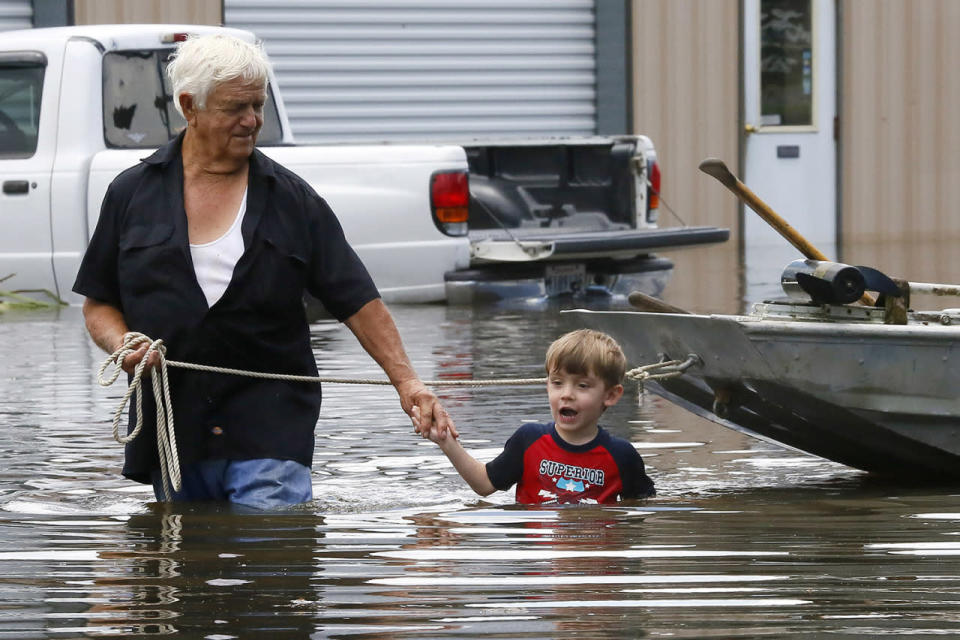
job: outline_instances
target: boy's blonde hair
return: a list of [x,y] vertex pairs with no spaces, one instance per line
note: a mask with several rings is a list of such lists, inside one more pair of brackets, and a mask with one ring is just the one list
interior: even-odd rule
[[548,375],[556,371],[562,371],[577,375],[593,374],[603,380],[608,389],[622,383],[626,368],[626,359],[620,346],[611,336],[598,331],[587,329],[580,329],[563,335],[552,343],[546,352],[545,368]]

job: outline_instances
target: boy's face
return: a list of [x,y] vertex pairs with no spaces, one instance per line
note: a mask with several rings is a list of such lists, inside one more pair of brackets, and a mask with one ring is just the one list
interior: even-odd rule
[[608,389],[602,379],[593,374],[572,374],[562,370],[553,370],[548,377],[547,387],[551,411],[558,432],[564,440],[572,444],[583,444],[590,441],[596,435],[599,418],[607,407],[614,405],[623,394],[623,386],[618,384]]

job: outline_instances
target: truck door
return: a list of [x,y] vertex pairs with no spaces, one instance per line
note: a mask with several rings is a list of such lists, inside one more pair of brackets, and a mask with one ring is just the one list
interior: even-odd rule
[[[834,135],[834,120],[836,112],[835,0],[744,0],[744,112],[746,131],[744,182],[803,235],[829,257],[836,258],[836,143]],[[779,293],[779,279],[783,266],[801,255],[751,211],[746,210],[744,221],[747,300],[756,300]]]
[[0,288],[8,290],[41,288],[56,292],[51,261],[52,253],[50,219],[50,186],[55,142],[54,127],[40,125],[55,117],[54,109],[42,102],[44,83],[54,81],[46,77],[47,57],[39,51],[0,52],[0,187],[0,278],[16,274],[3,282]]

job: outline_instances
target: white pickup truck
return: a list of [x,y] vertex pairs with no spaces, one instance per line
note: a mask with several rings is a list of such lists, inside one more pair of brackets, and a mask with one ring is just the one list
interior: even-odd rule
[[[396,302],[466,301],[486,297],[575,293],[592,288],[613,291],[628,286],[629,276],[670,268],[670,263],[653,255],[652,250],[725,241],[728,231],[712,227],[656,228],[656,192],[660,181],[653,144],[643,136],[454,144],[385,144],[295,146],[283,102],[273,77],[258,147],[305,179],[328,201],[386,300]],[[174,108],[164,70],[174,43],[188,35],[225,29],[179,25],[96,25],[6,32],[0,38],[0,272],[5,290],[47,289],[70,303],[81,301],[70,290],[82,256],[97,221],[101,200],[111,179],[170,139],[184,123]],[[224,30],[253,42],[253,33]]]

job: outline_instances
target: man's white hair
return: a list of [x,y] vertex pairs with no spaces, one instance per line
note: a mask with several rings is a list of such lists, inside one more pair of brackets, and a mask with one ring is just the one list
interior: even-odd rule
[[184,93],[192,95],[198,109],[204,109],[209,95],[221,83],[238,78],[247,83],[259,82],[266,86],[268,80],[269,62],[261,46],[249,43],[234,36],[223,34],[192,36],[180,43],[166,71],[172,87],[174,104],[178,112],[183,115],[179,97]]

